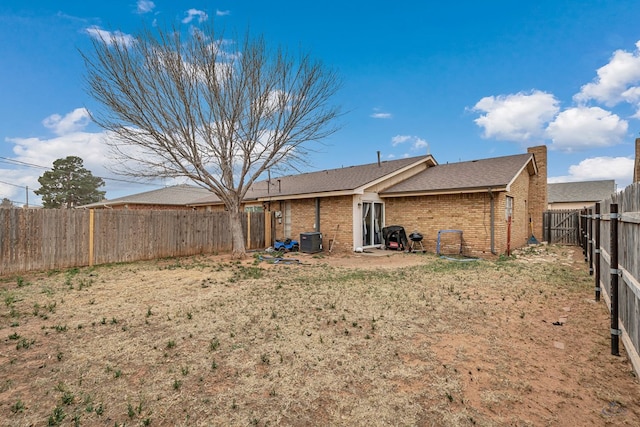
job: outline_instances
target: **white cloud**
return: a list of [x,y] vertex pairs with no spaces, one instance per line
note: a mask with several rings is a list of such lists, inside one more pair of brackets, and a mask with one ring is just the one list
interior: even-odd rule
[[413,137],[406,135],[397,135],[393,137],[392,138],[392,146],[394,146],[394,147],[407,141],[411,139]]
[[137,3],[137,13],[142,14],[151,12],[155,7],[155,3],[153,1],[149,0],[138,0]]
[[202,23],[208,19],[208,15],[203,11],[195,9],[190,9],[185,12],[186,16],[182,21],[182,23],[186,24],[191,22],[195,19],[197,18],[198,23]]
[[562,111],[547,128],[547,134],[552,141],[550,148],[569,152],[599,147],[605,147],[618,144],[627,135],[628,123],[615,114],[598,107],[577,107]]
[[614,179],[620,188],[624,188],[631,183],[633,176],[634,159],[626,157],[596,157],[584,159],[576,165],[571,165],[566,176],[548,177],[548,182],[553,183],[597,180]]
[[486,113],[473,121],[484,130],[482,137],[519,142],[529,142],[543,137],[545,124],[555,116],[559,110],[559,101],[551,94],[536,90],[529,93],[521,92],[514,94],[484,97],[473,107],[473,111]]
[[58,135],[64,135],[82,130],[89,124],[90,118],[89,112],[84,108],[77,108],[63,117],[58,114],[51,115],[43,120],[42,124],[53,132]]
[[426,140],[417,136],[403,135],[397,135],[392,137],[391,141],[393,147],[409,142],[411,151],[421,151],[425,149],[429,150],[429,145]]
[[381,112],[377,113],[372,113],[370,116],[370,117],[378,119],[388,119],[392,118],[392,117],[391,113],[384,113]]
[[216,10],[216,16],[227,16],[231,14],[232,13],[228,10]]
[[96,39],[103,41],[108,45],[112,45],[116,42],[125,46],[129,46],[135,43],[135,38],[128,34],[118,31],[111,32],[106,30],[104,30],[97,26],[91,26],[85,30],[90,36]]
[[611,107],[623,102],[628,102],[637,106],[639,89],[637,85],[640,81],[640,41],[636,43],[636,50],[632,52],[621,50],[616,50],[607,64],[597,70],[597,77],[594,81],[583,86],[578,94],[573,97],[575,101],[584,103],[590,100],[594,100],[602,103],[607,106]]

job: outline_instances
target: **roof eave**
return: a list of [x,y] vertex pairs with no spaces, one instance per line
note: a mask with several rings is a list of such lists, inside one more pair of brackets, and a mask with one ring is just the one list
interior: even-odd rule
[[492,192],[503,192],[508,191],[506,186],[501,185],[499,186],[478,187],[470,188],[461,188],[447,189],[424,191],[412,191],[393,193],[380,193],[380,198],[406,197],[425,196],[440,195],[461,194]]

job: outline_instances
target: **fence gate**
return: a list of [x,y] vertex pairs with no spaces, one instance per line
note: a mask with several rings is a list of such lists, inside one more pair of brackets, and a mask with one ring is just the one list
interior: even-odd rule
[[557,244],[580,245],[580,210],[555,210],[544,212],[543,222],[544,232],[544,238],[549,244],[559,243]]

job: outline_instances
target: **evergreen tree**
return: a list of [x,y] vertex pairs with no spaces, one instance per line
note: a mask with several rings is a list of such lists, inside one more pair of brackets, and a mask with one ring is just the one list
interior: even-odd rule
[[105,192],[98,189],[104,185],[103,180],[98,177],[94,177],[91,172],[83,167],[83,160],[75,156],[68,156],[68,157],[54,161],[52,170],[44,173],[38,180],[41,186],[34,194],[41,195],[44,208],[71,208],[103,200]]
[[15,208],[15,206],[11,200],[7,198],[3,198],[1,203],[0,204],[0,209],[8,209]]

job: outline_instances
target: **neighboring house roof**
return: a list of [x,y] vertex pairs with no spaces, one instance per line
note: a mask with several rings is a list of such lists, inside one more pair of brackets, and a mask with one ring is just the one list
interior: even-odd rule
[[615,191],[615,180],[600,180],[598,181],[591,181],[560,183],[552,183],[548,184],[548,203],[577,202],[595,202],[609,198]]
[[[352,194],[362,191],[362,189],[375,184],[379,181],[389,178],[421,163],[438,164],[431,155],[428,155],[354,166],[340,168],[280,177],[256,182],[248,192],[244,201],[310,197],[314,197],[320,194]],[[215,195],[209,195],[194,203],[194,205],[204,205],[219,200]]]
[[127,205],[152,205],[175,206],[183,206],[188,205],[206,195],[211,194],[210,191],[202,188],[183,184],[136,194],[110,200],[106,200],[82,206],[81,208],[103,207]]
[[410,194],[446,193],[448,192],[481,190],[485,191],[489,188],[496,190],[508,190],[509,186],[524,168],[528,168],[530,174],[534,174],[536,170],[535,161],[532,154],[521,154],[508,156],[438,165],[427,169],[420,173],[381,192],[382,196],[400,196]]

